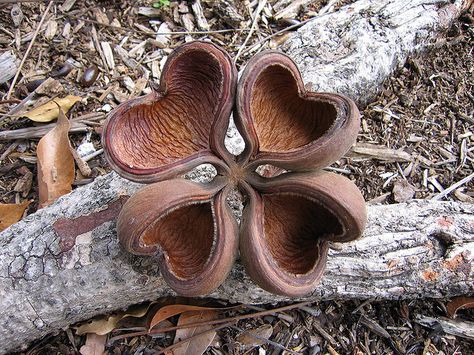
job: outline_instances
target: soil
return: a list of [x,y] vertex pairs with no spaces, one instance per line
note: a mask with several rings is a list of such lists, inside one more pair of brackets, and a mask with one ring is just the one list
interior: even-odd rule
[[[189,39],[208,38],[225,47],[234,57],[246,39],[246,32],[233,30],[237,28],[248,28],[252,20],[244,2],[235,2],[235,8],[241,19],[224,16],[221,6],[211,6],[211,1],[201,1],[205,16],[212,30],[231,30],[209,34],[173,35],[164,46],[155,40],[156,29],[165,22],[172,31],[199,29],[186,2],[150,1],[85,1],[76,3],[72,0],[73,6],[66,11],[58,4],[53,5],[25,62],[10,98],[16,102],[5,101],[12,81],[0,85],[0,130],[5,131],[38,126],[18,113],[8,114],[30,91],[28,83],[53,76],[68,61],[74,68],[65,76],[54,76],[64,88],[62,93],[78,95],[84,99],[67,114],[71,120],[97,111],[97,119],[84,122],[83,132],[69,134],[73,147],[79,150],[89,147],[89,153],[101,149],[100,137],[101,125],[106,113],[121,102],[150,90],[150,83],[159,79],[160,65],[172,50]],[[362,111],[362,129],[357,142],[399,149],[417,158],[412,162],[385,162],[371,158],[345,157],[333,166],[357,183],[368,203],[393,203],[412,198],[429,199],[474,172],[474,100],[473,17],[467,13],[452,27],[443,40],[432,44],[431,50],[416,58],[410,58],[402,69],[386,81],[379,96]],[[473,354],[474,342],[443,333],[439,328],[424,328],[416,320],[419,315],[435,317],[446,316],[446,300],[414,300],[397,302],[361,301],[336,301],[317,303],[286,312],[282,318],[275,315],[240,321],[234,325],[218,330],[218,335],[207,352],[211,354],[231,353],[278,354],[287,349],[300,353],[316,354],[320,353]],[[38,208],[38,190],[35,151],[39,138],[0,140],[0,198],[2,203],[18,203],[28,200],[33,201],[26,213],[33,213]],[[11,21],[13,5],[0,3],[0,52],[10,50],[19,58],[23,57],[47,5],[40,2],[20,3],[21,20]],[[157,336],[137,336],[110,342],[110,338],[131,331],[130,324],[126,331],[114,331],[109,335],[108,354],[151,354],[173,343],[174,333]],[[78,354],[86,339],[72,328],[34,343],[26,354]],[[295,18],[277,22],[272,19],[274,9],[268,7],[263,11],[258,30],[249,40],[246,49],[250,48],[263,37],[313,16],[325,5],[327,1],[315,1],[302,9]],[[244,346],[237,339],[244,330],[257,328],[264,324],[272,324],[273,330],[268,340],[259,346]],[[100,154],[88,161],[93,174],[86,178],[77,171],[75,186],[83,185],[110,171],[104,156]],[[129,56],[114,56],[115,68],[109,76],[106,53],[98,54],[99,42],[114,46],[120,43]],[[454,191],[446,198],[469,202],[474,202],[474,184],[472,180]],[[79,85],[84,69],[96,64],[100,73],[97,80],[89,87]],[[139,6],[151,8],[154,2],[160,5],[152,19],[139,14]],[[240,68],[258,49],[243,51],[237,63]],[[459,311],[459,318],[474,322],[473,311]],[[277,38],[268,45],[277,46],[285,38]],[[174,299],[174,303],[189,303],[193,300]],[[273,309],[275,305],[262,305],[262,309]],[[340,6],[351,1],[340,1],[334,10]],[[229,311],[227,315],[236,315],[238,311]],[[267,1],[272,6],[277,1]]]

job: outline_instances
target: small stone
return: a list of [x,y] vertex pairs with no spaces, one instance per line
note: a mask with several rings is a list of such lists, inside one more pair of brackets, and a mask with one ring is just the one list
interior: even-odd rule
[[416,189],[405,180],[395,181],[394,186],[392,191],[394,200],[399,203],[404,202],[405,202],[412,199],[416,191]]

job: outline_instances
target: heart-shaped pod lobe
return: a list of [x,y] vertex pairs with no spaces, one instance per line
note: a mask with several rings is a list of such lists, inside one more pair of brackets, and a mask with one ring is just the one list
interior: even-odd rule
[[249,197],[249,203],[245,206],[242,221],[240,247],[242,261],[250,277],[261,287],[270,292],[287,296],[302,296],[312,291],[320,280],[325,269],[329,241],[345,242],[356,239],[361,235],[366,223],[366,209],[364,200],[356,186],[347,178],[327,172],[293,173],[284,174],[272,179],[267,179],[255,176],[248,181],[254,186],[243,188]]
[[341,157],[350,147],[355,142],[360,123],[359,112],[354,102],[343,95],[311,92],[306,90],[297,67],[291,59],[282,53],[274,51],[265,51],[253,57],[247,65],[240,79],[237,90],[235,122],[245,141],[246,147],[240,159],[246,162],[250,160],[250,166],[270,164],[289,170],[304,170],[321,168],[329,165]]
[[210,293],[224,281],[231,269],[238,251],[238,227],[225,199],[227,190],[222,182],[214,181],[206,186],[182,179],[173,179],[149,185],[137,192],[127,201],[119,215],[117,222],[118,237],[125,250],[138,255],[157,255],[160,269],[164,279],[177,293],[186,296],[198,296]]
[[103,142],[108,160],[113,169],[126,178],[140,182],[154,182],[177,176],[202,163],[213,163],[219,165],[221,160],[215,157],[225,151],[224,138],[233,104],[237,76],[235,66],[227,53],[216,45],[207,42],[195,41],[180,46],[169,56],[162,73],[159,86],[157,90],[145,96],[125,102],[112,111],[108,117],[104,128]]

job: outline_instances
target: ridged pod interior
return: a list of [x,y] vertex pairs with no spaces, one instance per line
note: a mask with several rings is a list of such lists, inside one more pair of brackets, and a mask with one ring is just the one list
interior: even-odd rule
[[364,200],[356,186],[348,178],[327,172],[313,172],[301,173],[289,172],[273,178],[265,178],[256,174],[247,177],[248,183],[243,183],[242,188],[249,201],[244,209],[240,242],[241,258],[249,275],[261,287],[269,292],[292,297],[305,295],[315,288],[320,279],[325,268],[329,241],[343,242],[353,240],[360,236],[364,228],[366,220],[366,210]]
[[154,102],[136,105],[127,110],[116,123],[112,132],[114,143],[115,154],[119,157],[122,163],[137,169],[147,169],[175,162],[201,150],[207,149],[209,145],[208,140],[216,108],[220,100],[220,88],[222,80],[222,74],[216,59],[201,51],[191,51],[176,60],[168,69],[172,74],[166,84],[166,92]]
[[297,171],[323,168],[341,157],[350,147],[355,142],[360,123],[359,113],[355,104],[351,99],[339,94],[311,92],[305,88],[299,71],[295,64],[288,56],[276,51],[266,51],[258,54],[249,61],[239,81],[237,94],[235,122],[246,144],[246,148],[240,158],[251,169],[263,164],[271,164],[283,169]]
[[273,258],[281,269],[292,274],[306,274],[315,266],[319,257],[318,245],[322,240],[335,235],[342,235],[343,227],[334,214],[318,202],[309,199],[303,196],[285,193],[287,194],[272,194],[263,196],[264,212],[264,232],[265,242]]
[[182,45],[170,55],[164,67],[159,87],[146,96],[128,101],[116,108],[109,116],[104,129],[103,141],[109,161],[112,167],[124,176],[137,181],[152,182],[161,180],[150,176],[161,173],[163,178],[174,177],[170,174],[164,175],[163,171],[168,167],[180,172],[207,161],[200,161],[192,166],[188,164],[194,159],[204,159],[203,156],[216,157],[211,151],[211,138],[214,134],[212,125],[227,126],[230,112],[232,107],[235,87],[235,68],[227,54],[222,49],[210,43],[197,41]]
[[337,116],[336,108],[329,102],[305,100],[299,94],[297,84],[291,72],[286,68],[279,65],[271,65],[264,69],[258,76],[252,89],[250,104],[252,114],[259,141],[261,151],[284,152],[300,148],[323,136],[334,123]]
[[165,255],[171,271],[177,278],[188,279],[198,276],[203,270],[210,256],[215,235],[212,206],[211,203],[200,203],[182,207],[171,212],[156,222],[143,233],[141,239],[144,246],[152,246],[159,245],[159,248]]
[[122,246],[132,254],[156,256],[163,277],[170,287],[182,295],[196,296],[210,293],[221,284],[230,271],[238,251],[238,227],[226,202],[227,191],[219,179],[204,185],[181,179],[171,179],[146,186],[133,195],[125,204],[119,215],[117,223],[117,232]]

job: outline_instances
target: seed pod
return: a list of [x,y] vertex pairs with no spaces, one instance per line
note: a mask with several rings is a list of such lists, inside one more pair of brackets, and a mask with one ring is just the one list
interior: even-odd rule
[[88,87],[92,85],[96,80],[98,76],[99,72],[98,68],[96,65],[92,65],[85,70],[80,80],[80,84],[84,87]]

